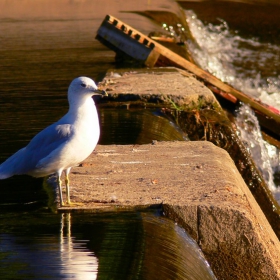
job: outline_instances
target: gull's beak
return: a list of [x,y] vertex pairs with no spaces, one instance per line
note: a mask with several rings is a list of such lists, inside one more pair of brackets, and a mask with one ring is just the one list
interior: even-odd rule
[[94,90],[94,93],[99,95],[108,96],[107,92],[105,90],[101,90],[98,89]]

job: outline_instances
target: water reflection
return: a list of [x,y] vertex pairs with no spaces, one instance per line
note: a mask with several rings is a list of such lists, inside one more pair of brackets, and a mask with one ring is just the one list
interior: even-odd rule
[[179,227],[169,220],[154,213],[148,212],[105,213],[91,214],[74,214],[66,213],[58,215],[49,213],[35,212],[23,213],[0,213],[0,271],[1,279],[133,279],[212,279],[216,279],[195,242]]
[[90,240],[76,240],[75,237],[72,237],[71,230],[71,213],[62,213],[61,216],[60,242],[60,249],[61,271],[61,275],[67,275],[68,278],[75,279],[81,279],[85,280],[90,279],[92,280],[97,279],[98,264],[98,260],[94,253],[90,253],[86,245]]
[[[0,274],[2,279],[96,279],[97,275],[97,258],[87,248],[87,240],[77,240],[71,236],[71,218],[70,214],[61,214],[61,231],[57,230],[58,221],[55,216],[43,215],[37,213],[35,216],[21,213],[23,215],[11,214],[8,215],[11,221],[6,221],[8,220],[1,215],[0,254]],[[45,223],[37,220],[40,217],[49,220]],[[23,221],[18,220],[23,218]]]
[[101,137],[99,143],[104,145],[117,144],[146,144],[150,143],[154,140],[163,141],[182,140],[180,141],[188,140],[188,138],[179,126],[173,120],[168,118],[168,116],[163,113],[158,109],[133,109],[131,110],[115,108],[113,109],[105,109],[99,110],[100,114],[101,132]]

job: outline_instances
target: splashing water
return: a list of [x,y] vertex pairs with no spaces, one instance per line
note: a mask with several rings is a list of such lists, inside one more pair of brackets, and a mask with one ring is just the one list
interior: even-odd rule
[[243,141],[248,150],[251,154],[258,168],[261,172],[269,187],[272,192],[276,192],[277,189],[274,183],[274,173],[277,169],[279,164],[278,152],[277,148],[263,141],[261,131],[257,118],[254,113],[252,109],[247,105],[243,104],[238,110],[236,120],[236,124],[238,128],[238,133]]
[[[188,47],[197,63],[202,68],[208,71],[223,81],[242,91],[247,94],[256,98],[260,98],[264,102],[280,110],[280,76],[275,69],[280,69],[280,47],[269,43],[262,43],[256,38],[243,38],[239,36],[237,31],[230,30],[226,22],[220,19],[220,25],[215,25],[211,24],[205,25],[199,20],[193,11],[187,10],[186,13],[187,22],[193,35],[196,40],[196,45],[188,41]],[[272,67],[274,68],[270,71],[268,69]]]
[[[256,38],[243,38],[239,36],[237,31],[232,31],[224,20],[220,20],[220,24],[216,25],[210,24],[204,25],[197,17],[193,11],[185,11],[188,24],[197,44],[190,42],[186,42],[197,64],[223,81],[251,96],[258,98],[263,102],[280,110],[280,75],[275,71],[266,71],[268,67],[280,68],[280,47],[269,43],[262,43]],[[242,105],[237,112],[236,123],[240,136],[247,148],[270,189],[279,203],[280,201],[280,192],[274,181],[274,176],[275,172],[279,172],[279,150],[262,139],[261,130],[254,112],[246,105]]]

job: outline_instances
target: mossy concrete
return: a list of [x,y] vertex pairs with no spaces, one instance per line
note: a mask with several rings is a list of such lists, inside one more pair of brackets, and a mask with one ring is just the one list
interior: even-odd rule
[[180,109],[198,109],[203,106],[206,106],[210,104],[213,106],[219,106],[212,92],[190,74],[186,71],[171,67],[170,68],[140,69],[134,70],[118,69],[109,71],[103,81],[98,84],[99,88],[106,90],[108,97],[104,98],[105,103],[101,102],[100,107],[103,103],[107,107],[112,103],[113,105],[118,104],[118,106],[124,105],[131,106],[152,107],[165,105],[170,106],[171,105],[171,99]]

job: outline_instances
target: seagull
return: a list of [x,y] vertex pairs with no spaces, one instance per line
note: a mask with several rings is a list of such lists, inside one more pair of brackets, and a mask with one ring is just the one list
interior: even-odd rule
[[86,159],[92,153],[96,146],[100,135],[100,129],[98,116],[95,104],[92,95],[106,95],[106,92],[98,89],[95,83],[92,79],[85,77],[78,77],[73,80],[68,89],[68,94],[69,110],[61,119],[47,127],[36,135],[27,146],[19,150],[0,165],[0,179],[5,179],[15,175],[27,174],[36,177],[44,177],[52,174],[56,174],[61,206],[65,205],[63,201],[61,186],[62,185],[61,176],[64,171],[65,178],[67,205],[71,204],[70,198],[69,175],[71,168]]

